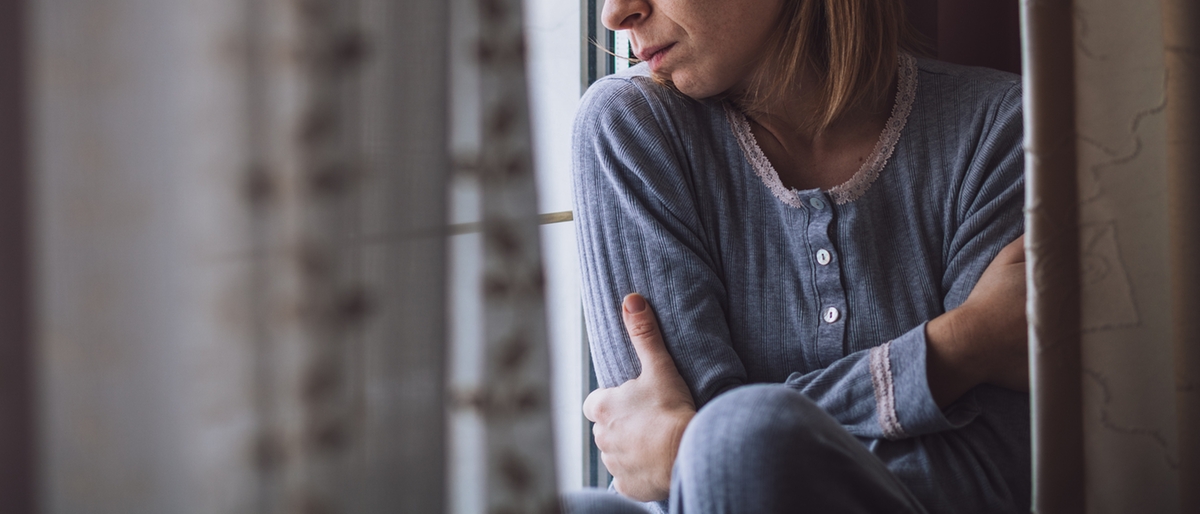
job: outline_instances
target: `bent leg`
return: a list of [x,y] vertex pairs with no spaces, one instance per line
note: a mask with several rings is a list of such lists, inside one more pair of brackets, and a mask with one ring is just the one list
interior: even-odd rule
[[565,493],[562,497],[562,514],[648,514],[647,510],[641,505],[615,493],[596,488],[591,488]]
[[766,512],[925,513],[924,509],[897,478],[855,438],[843,429],[840,424],[805,396],[785,386],[773,385],[753,385],[739,388],[719,396],[699,411],[685,432],[672,476],[671,513],[762,513]]

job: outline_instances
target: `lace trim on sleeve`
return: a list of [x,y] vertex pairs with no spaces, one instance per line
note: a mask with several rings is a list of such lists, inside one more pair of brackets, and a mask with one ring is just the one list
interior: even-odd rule
[[905,432],[899,421],[896,411],[895,392],[892,373],[890,367],[890,341],[869,351],[869,365],[876,404],[878,422],[886,439],[893,440],[905,438]]

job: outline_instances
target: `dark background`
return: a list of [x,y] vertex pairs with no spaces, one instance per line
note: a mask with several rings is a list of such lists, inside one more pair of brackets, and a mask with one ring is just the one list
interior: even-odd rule
[[1016,73],[1021,73],[1021,55],[1019,5],[1018,0],[907,0],[911,23],[928,38],[938,59],[959,64],[988,67]]
[[32,511],[34,503],[34,387],[29,286],[29,256],[27,204],[25,114],[23,65],[24,43],[24,0],[0,0],[0,512],[18,514]]

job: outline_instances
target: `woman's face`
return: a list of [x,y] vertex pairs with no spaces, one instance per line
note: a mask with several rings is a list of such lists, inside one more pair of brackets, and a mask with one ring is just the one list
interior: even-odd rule
[[655,75],[670,79],[681,92],[693,98],[705,98],[731,90],[747,83],[764,53],[767,41],[780,13],[784,0],[605,0],[602,23],[611,30],[628,30],[635,54],[642,60],[648,62]]

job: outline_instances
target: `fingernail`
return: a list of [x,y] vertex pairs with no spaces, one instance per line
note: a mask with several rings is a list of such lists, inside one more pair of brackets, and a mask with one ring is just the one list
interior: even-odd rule
[[646,307],[646,301],[640,294],[635,293],[627,295],[624,300],[624,307],[627,313],[634,314],[642,312]]

